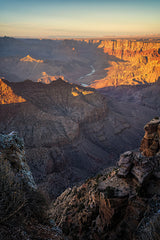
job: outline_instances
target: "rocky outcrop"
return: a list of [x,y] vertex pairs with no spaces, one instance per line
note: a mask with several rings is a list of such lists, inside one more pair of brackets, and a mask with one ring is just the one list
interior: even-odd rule
[[146,124],[144,128],[145,132],[144,138],[143,138],[141,143],[140,150],[144,156],[151,157],[157,155],[155,154],[160,155],[160,120],[158,116],[157,118],[152,120],[148,123]]
[[46,84],[50,84],[51,82],[56,80],[60,78],[63,80],[64,80],[64,77],[59,75],[55,76],[57,75],[53,76],[49,75],[45,72],[42,72],[40,78],[37,79],[37,82],[41,82]]
[[17,179],[18,182],[22,182],[22,185],[25,185],[25,187],[30,189],[34,191],[35,189],[36,191],[37,187],[35,183],[31,172],[26,161],[25,157],[24,144],[22,139],[18,138],[16,133],[14,132],[9,133],[11,134],[5,135],[0,134],[0,156],[1,166],[4,165],[6,169],[8,166],[8,172],[14,172],[14,178]]
[[25,57],[20,59],[21,62],[30,62],[43,63],[43,60],[38,60],[33,58],[29,55],[28,55]]
[[123,177],[127,177],[127,175],[131,174],[138,180],[139,184],[143,184],[151,175],[158,177],[160,176],[159,174],[160,170],[160,159],[159,155],[150,157],[143,156],[140,152],[126,152],[120,156],[120,159],[118,163],[119,170],[118,172],[118,176]]
[[25,102],[26,100],[20,96],[16,95],[12,89],[12,88],[7,85],[3,80],[4,79],[0,79],[0,104],[5,104],[18,103]]
[[59,229],[54,226],[50,223],[46,213],[47,209],[46,201],[43,195],[38,190],[32,175],[25,158],[24,144],[22,139],[18,137],[14,131],[9,134],[5,135],[0,134],[0,200],[1,198],[0,207],[0,239],[11,240],[18,240],[22,239],[26,240],[31,239],[47,239],[60,240],[64,239]]
[[159,239],[159,231],[160,229],[158,224],[160,215],[159,211],[160,203],[160,179],[157,173],[160,173],[160,159],[158,155],[155,155],[151,157],[143,156],[140,151],[128,151],[121,155],[118,164],[118,168],[106,169],[94,178],[89,179],[83,184],[81,186],[68,189],[57,198],[52,207],[51,214],[58,225],[62,227],[64,233],[71,239],[91,239],[98,240],[107,239],[111,240],[122,239],[128,240],[151,239]]

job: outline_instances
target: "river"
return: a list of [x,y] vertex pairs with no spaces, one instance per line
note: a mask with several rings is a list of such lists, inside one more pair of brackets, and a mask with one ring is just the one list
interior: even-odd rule
[[[94,69],[93,65],[90,65],[91,69],[91,72],[79,78],[78,80],[81,80],[85,78],[86,77],[93,75],[95,72],[95,67]],[[84,87],[90,86],[88,84],[80,83],[80,85],[82,85]]]

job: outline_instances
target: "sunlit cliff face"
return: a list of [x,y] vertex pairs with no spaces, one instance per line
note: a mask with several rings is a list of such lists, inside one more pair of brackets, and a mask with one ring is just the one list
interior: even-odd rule
[[106,76],[101,79],[97,79],[89,86],[96,88],[96,89],[105,87],[109,86],[128,85],[135,85],[139,84],[152,83],[157,81],[160,75],[160,42],[146,42],[142,41],[120,40],[114,40],[110,41],[102,41],[97,47],[103,49],[104,53],[114,56],[120,59],[120,61],[114,61],[110,62],[110,66],[104,69],[106,72]]
[[64,80],[64,76],[60,75],[52,75],[54,76],[48,75],[46,72],[42,72],[41,75],[41,77],[37,79],[37,82],[41,82],[47,84],[49,84],[53,81],[55,81],[60,78],[63,80]]
[[72,87],[72,91],[71,94],[76,97],[77,96],[81,95],[79,94],[86,95],[94,93],[93,91],[80,89],[77,87],[73,88]]
[[38,60],[33,58],[29,55],[28,55],[25,57],[20,59],[21,62],[32,62],[43,63],[43,60]]
[[0,79],[0,104],[4,104],[19,103],[26,102],[26,100],[20,96],[16,95],[11,88],[12,87],[10,87],[6,84],[4,83],[2,79]]

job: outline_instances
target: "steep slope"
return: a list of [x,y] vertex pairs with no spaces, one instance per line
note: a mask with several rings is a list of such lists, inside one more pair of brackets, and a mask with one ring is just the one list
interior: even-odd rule
[[[113,55],[124,60],[128,60],[132,57],[146,56],[152,58],[157,57],[157,60],[160,53],[160,41],[155,39],[143,39],[139,40],[133,39],[135,40],[121,39],[116,39],[112,40],[102,40],[98,46],[98,48],[103,48],[104,52],[110,54],[108,55]],[[147,57],[146,60],[147,62]]]
[[63,240],[64,238],[59,229],[50,224],[49,220],[47,216],[47,206],[46,201],[43,195],[39,191],[35,183],[31,172],[27,164],[25,157],[24,144],[22,139],[18,137],[16,133],[12,132],[11,134],[5,135],[0,134],[0,200],[0,239],[11,240],[18,240],[25,239],[23,240],[34,239],[45,240],[49,239],[56,240]]
[[2,80],[17,96],[21,96],[27,101],[22,103],[0,105],[0,131],[6,133],[13,131],[17,131],[24,138],[26,150],[27,160],[33,173],[35,180],[42,189],[52,197],[55,197],[69,186],[86,178],[94,174],[103,168],[114,164],[119,154],[128,149],[133,149],[138,146],[143,135],[142,127],[146,121],[158,115],[160,109],[159,102],[160,90],[159,85],[155,85],[131,87],[121,87],[104,90],[103,95],[92,89],[70,84],[60,79],[49,84],[35,83],[31,81],[27,81],[20,83],[12,83]]
[[5,83],[1,78],[0,80],[0,104],[5,104],[18,103],[25,102],[25,99],[20,96],[17,96],[10,87],[6,84]]
[[[0,105],[0,130],[6,133],[15,130],[24,138],[26,149],[27,158],[36,180],[41,186],[53,196],[70,184],[84,178],[89,174],[93,173],[105,163],[105,157],[108,153],[104,151],[96,142],[92,142],[87,135],[93,135],[87,132],[87,129],[90,123],[93,124],[104,119],[108,111],[106,102],[104,97],[92,89],[87,89],[76,85],[72,85],[60,79],[48,85],[40,83],[35,83],[31,81],[26,81],[22,83],[10,83],[6,81],[5,82],[12,90],[15,94],[23,96],[26,102],[14,104]],[[86,126],[86,133],[83,133],[82,126]],[[94,129],[96,135],[98,130]]]
[[[159,234],[160,228],[159,226],[160,216],[160,137],[159,132],[160,122],[160,118],[151,120],[145,127],[146,132],[143,141],[142,139],[141,151],[128,151],[121,155],[118,163],[118,167],[107,169],[93,178],[89,179],[79,187],[70,188],[61,194],[53,204],[51,211],[52,216],[58,225],[62,227],[63,231],[71,240],[74,239],[80,240],[85,239],[104,240],[102,239],[115,240],[138,240],[142,239],[159,240],[160,236]],[[149,147],[153,146],[151,141],[155,141],[154,137],[157,135],[158,147],[154,153],[147,158],[144,146],[144,139],[146,139],[146,134],[149,138],[148,143],[150,143]]]

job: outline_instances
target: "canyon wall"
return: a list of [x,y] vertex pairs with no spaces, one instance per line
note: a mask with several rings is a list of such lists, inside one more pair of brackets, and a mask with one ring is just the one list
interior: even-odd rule
[[101,40],[97,45],[97,49],[103,49],[103,52],[110,56],[114,56],[117,58],[110,61],[110,66],[105,67],[106,74],[104,78],[97,78],[91,85],[92,87],[97,88],[103,88],[108,86],[129,85],[133,85],[151,83],[156,82],[160,76],[160,41],[148,40],[144,41],[132,40]]
[[160,42],[156,42],[152,41],[151,42],[147,41],[129,40],[124,40],[118,39],[116,40],[102,40],[98,46],[98,48],[103,48],[105,53],[108,53],[109,55],[113,55],[121,59],[126,60],[130,58],[130,57],[134,57],[142,55],[143,56],[147,56],[151,58],[155,58],[160,56]]
[[[0,68],[0,78],[4,78],[12,82],[20,82],[28,79],[35,81],[46,83],[49,83],[55,80],[59,76],[72,83],[85,84],[94,88],[103,88],[108,86],[129,85],[133,85],[151,83],[157,81],[160,76],[160,40],[156,39],[143,39],[139,40],[119,39],[110,40],[100,39],[74,39],[52,40],[41,40],[37,39],[33,40],[29,39],[8,39],[0,38],[0,51],[1,55]],[[94,72],[90,71],[94,68]]]

